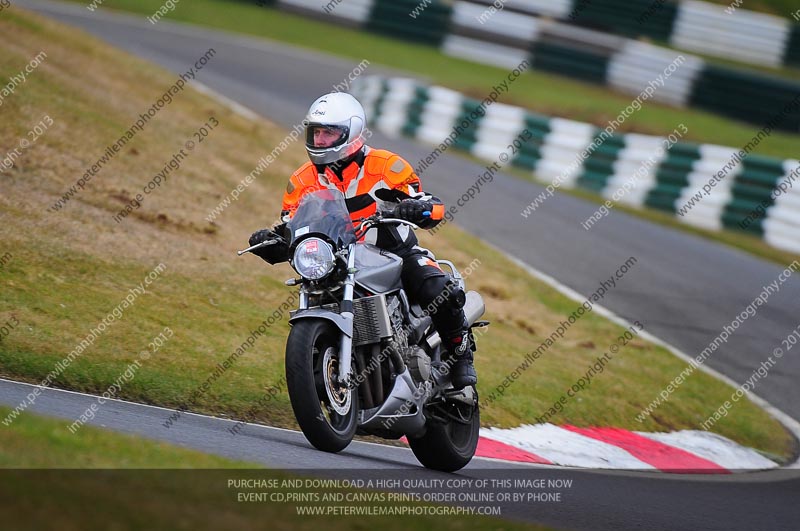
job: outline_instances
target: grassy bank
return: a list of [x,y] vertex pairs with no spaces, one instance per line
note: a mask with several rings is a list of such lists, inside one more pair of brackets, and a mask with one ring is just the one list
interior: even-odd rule
[[[287,133],[269,122],[246,120],[197,92],[185,89],[60,211],[47,210],[113,142],[175,82],[175,76],[77,32],[13,9],[0,20],[0,30],[7,38],[0,43],[0,78],[11,76],[33,51],[48,48],[48,59],[4,104],[0,145],[14,146],[46,113],[54,123],[1,177],[4,186],[0,202],[0,257],[7,250],[12,256],[0,271],[0,321],[19,321],[0,344],[0,374],[33,382],[41,381],[105,319],[159,263],[165,271],[53,380],[53,385],[93,393],[105,392],[149,346],[168,327],[172,335],[116,393],[126,399],[174,407],[184,403],[290,294],[282,281],[294,275],[288,266],[267,267],[255,256],[235,257],[251,232],[274,220],[289,173],[306,158],[301,144],[292,144],[212,225],[204,219]],[[466,282],[485,296],[491,332],[480,339],[477,357],[481,393],[487,397],[578,305],[530,276],[513,263],[451,224],[435,235],[421,234],[422,244],[464,268],[478,258],[481,264]],[[729,397],[732,389],[698,372],[652,417],[641,424],[633,419],[685,365],[664,350],[634,338],[597,380],[550,421],[580,425],[605,425],[651,431],[695,428]],[[623,333],[619,327],[593,313],[586,314],[501,396],[482,411],[485,425],[509,427],[534,421]],[[287,324],[280,319],[204,391],[186,404],[193,410],[295,427],[285,390],[254,415],[247,412],[267,390],[281,381]],[[750,402],[743,402],[713,429],[746,445],[783,456],[790,454],[790,436],[773,420]],[[113,218],[212,116],[219,123],[163,185],[118,224]]]

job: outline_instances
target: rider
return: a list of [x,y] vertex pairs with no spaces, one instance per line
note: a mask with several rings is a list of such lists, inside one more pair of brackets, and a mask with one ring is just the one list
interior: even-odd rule
[[[310,159],[291,176],[284,196],[281,217],[284,223],[289,221],[305,194],[323,189],[337,189],[343,193],[353,221],[372,215],[379,209],[390,210],[393,205],[383,208],[383,202],[375,197],[377,189],[396,189],[412,197],[401,201],[395,210],[395,216],[413,223],[424,229],[434,228],[444,215],[444,204],[437,198],[423,192],[420,180],[410,165],[397,154],[365,145],[366,119],[363,107],[352,95],[334,92],[318,98],[311,106],[306,117],[306,149]],[[455,281],[439,267],[430,251],[419,246],[415,233],[406,225],[382,225],[367,234],[366,241],[403,258],[402,283],[411,300],[416,302],[423,308],[431,309],[432,320],[443,341],[444,347],[455,360],[451,370],[453,386],[457,389],[476,384],[477,380],[464,310],[465,294]],[[271,232],[264,228],[250,237],[250,245],[255,245],[271,237]]]

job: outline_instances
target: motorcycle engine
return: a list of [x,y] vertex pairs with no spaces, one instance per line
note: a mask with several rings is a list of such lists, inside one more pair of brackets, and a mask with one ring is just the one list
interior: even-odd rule
[[418,382],[425,382],[429,380],[431,376],[431,360],[424,350],[418,346],[414,345],[407,348],[404,353],[405,360],[413,379]]
[[419,382],[423,382],[428,381],[431,376],[431,359],[423,349],[416,345],[408,345],[408,326],[405,322],[403,314],[403,305],[399,297],[395,296],[390,296],[387,301],[387,304],[395,335],[395,339],[399,347],[405,362],[414,381]]

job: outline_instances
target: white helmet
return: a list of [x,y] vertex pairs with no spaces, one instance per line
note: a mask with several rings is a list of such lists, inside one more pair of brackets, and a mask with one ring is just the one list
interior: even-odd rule
[[[311,106],[306,117],[306,148],[310,159],[314,164],[321,165],[331,164],[346,159],[363,147],[366,124],[365,112],[361,104],[351,94],[335,92],[319,97]],[[339,136],[325,147],[318,147],[315,143],[315,132],[323,129],[334,133]]]

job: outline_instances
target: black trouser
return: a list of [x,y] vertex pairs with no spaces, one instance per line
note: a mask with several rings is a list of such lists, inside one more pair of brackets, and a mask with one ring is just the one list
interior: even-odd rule
[[464,292],[450,275],[441,270],[436,263],[423,250],[415,249],[400,255],[403,259],[402,284],[411,302],[419,304],[426,313],[431,316],[433,323],[443,340],[448,340],[461,334],[467,326],[465,314],[463,310],[464,298]]

